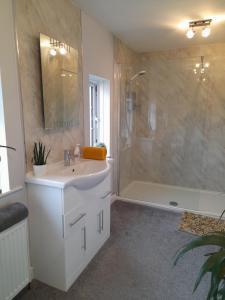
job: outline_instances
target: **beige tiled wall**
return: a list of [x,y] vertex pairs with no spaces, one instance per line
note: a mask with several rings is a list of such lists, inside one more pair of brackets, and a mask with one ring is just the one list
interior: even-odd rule
[[[178,49],[137,54],[128,49],[122,42],[117,42],[115,54],[121,67],[120,116],[120,191],[124,188],[133,180],[147,181],[179,186],[223,192],[225,192],[225,92],[224,86],[225,82],[225,43],[204,45],[182,49]],[[126,140],[124,132],[126,128],[126,110],[123,103],[126,99],[127,81],[132,74],[143,69],[147,71],[146,75],[133,82],[131,88],[136,93],[135,108],[132,114],[133,122],[131,133],[131,145],[126,148]],[[195,64],[201,62],[201,56],[204,56],[204,62],[209,62],[210,66],[202,76],[194,73]]]
[[[225,192],[225,91],[224,87],[225,81],[225,44],[212,44],[204,46],[142,54],[140,56],[141,61],[140,68],[147,70],[147,75],[138,81],[138,105],[135,111],[135,121],[133,133],[132,160],[132,179],[148,181],[187,187]],[[210,63],[208,70],[201,78],[194,73],[195,64],[201,61],[200,56],[204,56],[204,61]]]

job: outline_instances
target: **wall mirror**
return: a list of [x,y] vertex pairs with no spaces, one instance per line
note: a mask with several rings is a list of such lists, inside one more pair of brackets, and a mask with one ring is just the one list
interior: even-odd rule
[[78,51],[70,46],[60,41],[40,33],[41,64],[42,74],[43,100],[45,129],[69,128],[76,127],[79,123],[79,98],[78,67]]

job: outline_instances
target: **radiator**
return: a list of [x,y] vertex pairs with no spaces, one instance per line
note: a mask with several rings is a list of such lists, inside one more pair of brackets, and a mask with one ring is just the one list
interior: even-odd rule
[[9,300],[16,296],[29,282],[29,261],[28,238],[27,220],[23,220],[23,221],[15,225],[4,231],[0,235],[0,300]]

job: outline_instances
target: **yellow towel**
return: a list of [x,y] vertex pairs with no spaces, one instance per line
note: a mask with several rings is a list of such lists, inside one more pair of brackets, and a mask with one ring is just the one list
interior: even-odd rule
[[83,158],[87,159],[100,160],[105,160],[106,158],[107,151],[105,147],[90,147],[84,146],[86,147],[82,147],[83,157]]

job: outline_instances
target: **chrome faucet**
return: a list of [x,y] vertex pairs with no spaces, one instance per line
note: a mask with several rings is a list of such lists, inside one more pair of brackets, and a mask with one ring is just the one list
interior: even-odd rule
[[71,154],[71,150],[64,150],[64,166],[70,166],[70,162],[72,157]]

